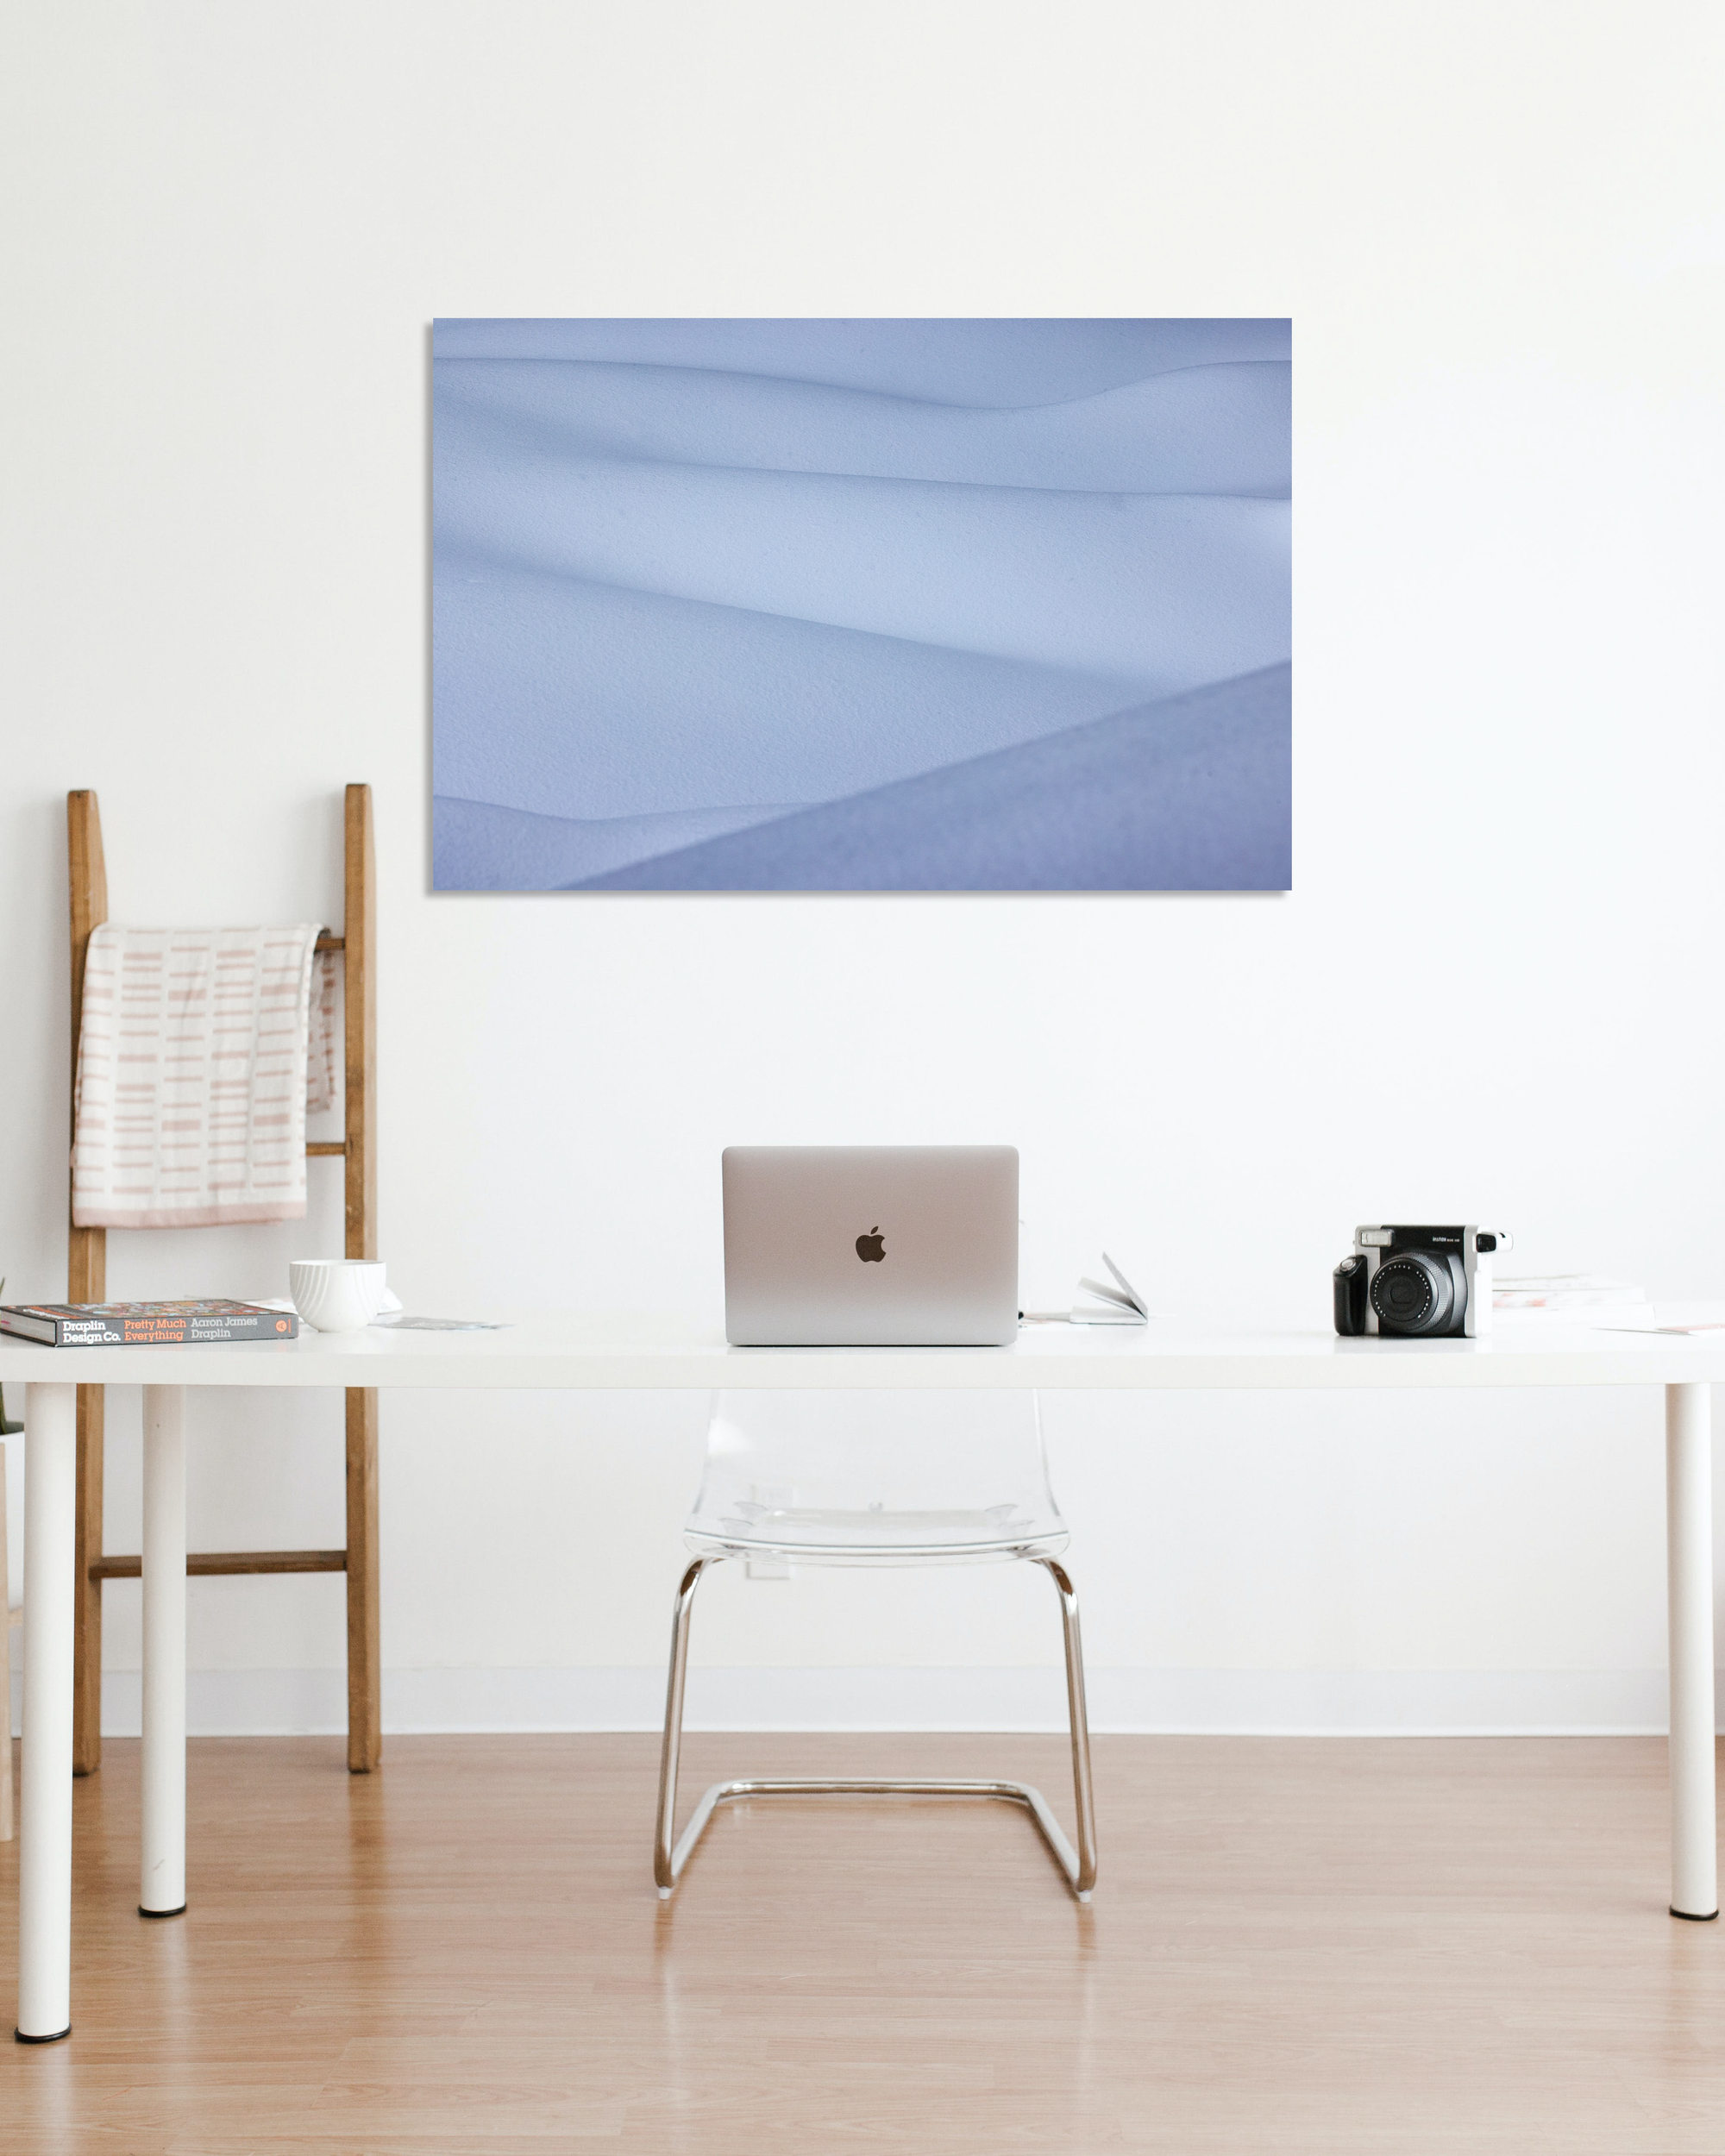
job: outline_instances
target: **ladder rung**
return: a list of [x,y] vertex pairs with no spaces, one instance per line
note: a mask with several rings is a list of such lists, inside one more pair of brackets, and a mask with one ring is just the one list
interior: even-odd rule
[[305,1150],[307,1156],[340,1156],[345,1155],[347,1149],[344,1141],[312,1141],[307,1143]]
[[317,951],[343,951],[345,948],[345,936],[322,932],[317,937],[314,948]]
[[[347,1552],[342,1549],[189,1554],[186,1562],[187,1576],[248,1575],[345,1571]],[[94,1580],[141,1577],[141,1557],[138,1555],[104,1556],[89,1566],[89,1576]]]

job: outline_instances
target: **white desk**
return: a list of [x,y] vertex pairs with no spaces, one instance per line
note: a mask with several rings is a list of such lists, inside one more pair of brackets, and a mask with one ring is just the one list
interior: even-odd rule
[[306,1335],[293,1343],[55,1351],[0,1340],[0,1383],[27,1383],[26,1613],[18,2035],[45,2042],[69,2034],[75,1383],[140,1383],[145,1390],[142,1910],[168,1915],[185,1903],[185,1555],[184,1388],[186,1385],[668,1390],[713,1388],[1370,1389],[1577,1386],[1665,1387],[1673,1914],[1703,1920],[1716,1914],[1709,1382],[1725,1381],[1725,1344],[1683,1337],[1583,1331],[1521,1322],[1484,1342],[1339,1340],[1328,1334],[1199,1334],[1161,1320],[1146,1329],[1032,1326],[1008,1349],[728,1350],[718,1332],[669,1319],[536,1318],[496,1333]]

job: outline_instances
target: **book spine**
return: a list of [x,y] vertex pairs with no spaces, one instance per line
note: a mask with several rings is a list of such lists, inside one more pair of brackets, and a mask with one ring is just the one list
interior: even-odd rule
[[298,1319],[288,1314],[266,1312],[251,1316],[236,1315],[216,1322],[204,1322],[194,1326],[185,1320],[156,1317],[122,1319],[119,1322],[122,1344],[194,1344],[207,1341],[215,1344],[260,1339],[287,1339],[297,1335]]

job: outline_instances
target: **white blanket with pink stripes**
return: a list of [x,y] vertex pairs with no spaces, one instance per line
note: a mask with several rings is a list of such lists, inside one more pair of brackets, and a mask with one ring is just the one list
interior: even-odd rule
[[[305,1119],[310,1080],[315,1106],[326,1105],[333,1069],[333,987],[320,975],[313,995],[315,923],[283,928],[162,930],[100,926],[91,933],[86,964],[75,1092],[72,1219],[78,1226],[191,1226],[300,1219],[306,1213]],[[313,1020],[325,1037],[309,1044]]]

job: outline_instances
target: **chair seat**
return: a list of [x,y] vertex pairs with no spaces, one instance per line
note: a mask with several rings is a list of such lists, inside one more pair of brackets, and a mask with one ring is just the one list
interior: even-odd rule
[[693,1555],[768,1557],[834,1564],[953,1564],[1057,1554],[1067,1545],[1067,1529],[1049,1485],[1035,1395],[846,1394],[822,1395],[722,1393],[715,1400],[702,1484],[685,1529],[686,1545]]
[[1058,1554],[1068,1545],[1068,1531],[1058,1514],[1037,1516],[1010,1502],[977,1509],[904,1510],[876,1506],[859,1510],[765,1505],[742,1501],[717,1515],[693,1514],[686,1526],[685,1545],[696,1554],[770,1555],[813,1563],[846,1564],[976,1561]]

